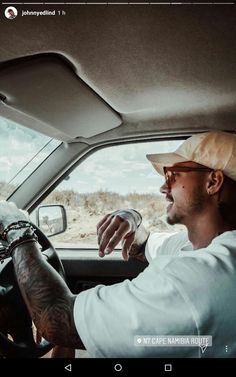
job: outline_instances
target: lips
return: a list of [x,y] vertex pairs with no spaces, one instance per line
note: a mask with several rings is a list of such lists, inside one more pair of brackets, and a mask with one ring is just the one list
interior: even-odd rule
[[172,207],[174,203],[174,201],[172,197],[166,196],[166,201],[170,203],[169,205],[168,203],[167,210],[168,212]]
[[173,204],[173,202],[171,202],[167,207],[167,212],[172,208]]

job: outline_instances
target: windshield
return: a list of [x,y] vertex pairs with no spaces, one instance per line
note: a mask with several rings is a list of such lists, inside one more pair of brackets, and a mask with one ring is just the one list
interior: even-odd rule
[[0,195],[0,199],[7,199],[23,182],[51,153],[61,142],[33,130],[24,127],[2,117],[0,117]]

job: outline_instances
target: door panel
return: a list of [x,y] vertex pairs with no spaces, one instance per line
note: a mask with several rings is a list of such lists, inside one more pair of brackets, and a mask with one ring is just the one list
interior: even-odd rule
[[126,279],[131,279],[137,276],[140,272],[144,270],[147,265],[148,264],[132,258],[128,261],[124,261],[121,256],[121,251],[114,251],[113,255],[102,258],[97,258],[98,252],[97,250],[67,249],[56,249],[62,261],[65,271],[68,285],[73,293],[77,294],[81,291],[92,287],[98,284],[103,284],[108,285],[120,282]]

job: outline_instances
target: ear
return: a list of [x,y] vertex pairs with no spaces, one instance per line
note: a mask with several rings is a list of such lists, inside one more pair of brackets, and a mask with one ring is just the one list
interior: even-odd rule
[[207,184],[206,188],[208,195],[213,195],[220,192],[220,188],[221,189],[224,182],[224,175],[222,171],[220,170],[215,170],[210,173],[208,178],[207,180]]

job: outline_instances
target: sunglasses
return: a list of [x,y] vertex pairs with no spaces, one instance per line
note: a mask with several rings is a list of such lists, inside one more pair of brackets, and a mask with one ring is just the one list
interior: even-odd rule
[[173,167],[163,167],[164,174],[167,187],[169,188],[167,189],[171,189],[172,184],[176,181],[175,177],[175,173],[182,172],[189,172],[193,171],[200,172],[210,172],[214,170],[206,167],[189,167],[179,166],[175,166]]

